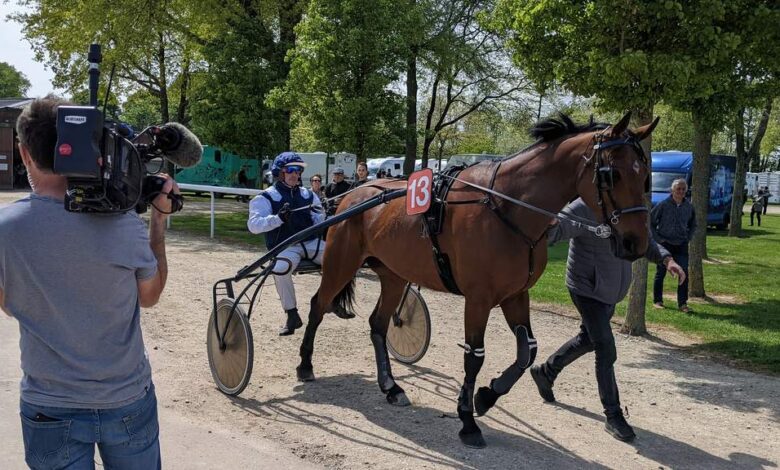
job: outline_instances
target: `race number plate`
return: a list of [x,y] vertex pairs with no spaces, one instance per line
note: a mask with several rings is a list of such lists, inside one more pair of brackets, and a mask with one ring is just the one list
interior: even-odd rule
[[427,211],[431,205],[432,197],[433,173],[432,169],[428,168],[413,173],[409,176],[407,186],[406,211],[408,215],[413,215],[423,213]]

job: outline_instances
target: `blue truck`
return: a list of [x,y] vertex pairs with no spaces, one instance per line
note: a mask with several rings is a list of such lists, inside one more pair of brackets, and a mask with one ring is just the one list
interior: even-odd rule
[[[712,154],[709,159],[709,199],[707,219],[707,224],[714,226],[719,229],[725,229],[730,221],[730,214],[733,197],[736,156],[718,155]],[[652,205],[654,206],[670,195],[670,188],[673,181],[679,178],[685,179],[689,188],[689,196],[692,179],[693,157],[691,152],[668,151],[664,152],[652,152]]]

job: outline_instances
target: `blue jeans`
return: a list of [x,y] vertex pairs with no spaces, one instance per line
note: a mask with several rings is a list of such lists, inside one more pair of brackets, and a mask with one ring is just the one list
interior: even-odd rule
[[65,408],[40,406],[21,401],[20,410],[26,462],[31,469],[94,469],[94,451],[96,443],[106,469],[161,469],[157,404],[153,383],[142,398],[126,406],[110,409]]
[[550,381],[554,382],[561,371],[577,359],[590,352],[595,352],[595,372],[600,400],[604,408],[604,412],[608,417],[620,414],[621,410],[618,387],[616,381],[614,370],[614,364],[617,358],[616,348],[610,322],[616,307],[588,297],[581,296],[570,292],[571,297],[582,318],[579,334],[568,341],[549,357],[541,367],[543,372]]
[[[665,242],[660,244],[665,247],[670,253],[677,264],[684,270],[686,277],[685,281],[677,286],[677,302],[679,307],[687,304],[688,296],[688,269],[689,261],[688,244],[684,243],[680,245],[675,245]],[[657,264],[653,290],[653,303],[662,303],[663,299],[663,286],[666,273],[666,267],[662,264]]]

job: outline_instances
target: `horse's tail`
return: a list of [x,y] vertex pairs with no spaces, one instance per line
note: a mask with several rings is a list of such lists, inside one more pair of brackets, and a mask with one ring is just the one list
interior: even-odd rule
[[355,278],[353,277],[345,287],[337,294],[332,303],[332,305],[336,311],[340,310],[345,311],[350,313],[354,312],[355,292]]

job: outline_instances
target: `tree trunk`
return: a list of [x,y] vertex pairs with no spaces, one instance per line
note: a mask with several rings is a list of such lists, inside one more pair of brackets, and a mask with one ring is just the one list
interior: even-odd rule
[[165,123],[170,122],[169,107],[169,100],[167,90],[167,78],[166,53],[164,39],[160,33],[159,37],[158,54],[159,75],[158,76],[160,105],[160,113],[162,122]]
[[706,242],[707,228],[707,212],[709,200],[709,185],[710,173],[709,162],[713,133],[710,127],[706,125],[706,121],[699,111],[693,111],[694,139],[692,187],[692,201],[696,214],[697,228],[689,245],[689,293],[691,297],[705,297],[703,260],[707,258]]
[[190,119],[187,113],[189,105],[189,97],[188,93],[190,82],[190,59],[188,57],[183,60],[180,84],[180,96],[179,103],[177,107],[177,112],[176,121],[184,125],[187,125]]
[[730,215],[730,223],[728,235],[731,237],[739,237],[742,233],[742,217],[744,202],[742,189],[745,184],[747,165],[747,161],[745,147],[744,124],[744,108],[740,108],[737,113],[734,126],[735,130],[736,152],[736,170],[734,182],[733,199]]
[[[632,263],[632,283],[629,292],[629,297],[626,317],[621,332],[634,336],[642,335],[646,333],[645,311],[647,292],[648,261],[644,257],[637,260]],[[653,115],[653,107],[641,109],[634,113],[635,118],[634,127],[641,126],[651,122]],[[650,155],[651,150],[652,136],[641,143],[646,155]],[[645,203],[649,205],[652,194],[647,194]],[[647,164],[651,164],[650,160]]]
[[411,174],[414,170],[415,163],[417,152],[417,94],[418,90],[417,79],[417,53],[413,47],[407,60],[406,101],[407,108],[406,119],[406,128],[405,159],[403,169],[405,175]]
[[[294,30],[295,26],[301,21],[303,9],[302,5],[296,0],[284,0],[279,2],[279,8],[278,13],[280,34],[279,41],[274,60],[279,71],[279,83],[282,84],[286,81],[290,71],[290,63],[285,60],[288,51],[294,47],[296,43],[296,36]],[[291,150],[291,111],[288,109],[281,110],[282,138],[283,150]]]

